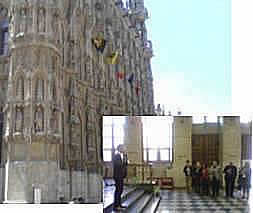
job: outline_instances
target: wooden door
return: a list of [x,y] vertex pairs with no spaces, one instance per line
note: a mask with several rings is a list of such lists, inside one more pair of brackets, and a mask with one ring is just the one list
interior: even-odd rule
[[209,165],[214,161],[220,162],[219,161],[219,136],[216,134],[212,134],[208,135],[192,135],[192,161],[199,161],[201,164],[206,163]]

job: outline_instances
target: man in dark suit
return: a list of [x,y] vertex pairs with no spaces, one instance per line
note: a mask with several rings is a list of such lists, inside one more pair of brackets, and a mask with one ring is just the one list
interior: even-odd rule
[[117,148],[117,151],[113,158],[113,177],[115,182],[115,186],[114,201],[114,210],[119,211],[119,210],[123,210],[125,207],[121,205],[121,195],[123,191],[124,178],[127,176],[127,165],[128,163],[127,156],[124,145],[120,144]]
[[230,162],[231,163],[224,168],[225,177],[226,193],[226,197],[233,197],[231,198],[235,197],[233,196],[235,181],[237,174],[237,168],[232,164],[234,163]]

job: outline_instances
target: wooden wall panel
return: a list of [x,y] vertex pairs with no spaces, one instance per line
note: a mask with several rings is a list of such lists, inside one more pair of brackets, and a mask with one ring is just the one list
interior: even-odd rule
[[214,134],[210,135],[192,135],[192,160],[201,162],[201,164],[206,163],[209,165],[214,161],[218,161],[219,163],[219,139],[218,134]]

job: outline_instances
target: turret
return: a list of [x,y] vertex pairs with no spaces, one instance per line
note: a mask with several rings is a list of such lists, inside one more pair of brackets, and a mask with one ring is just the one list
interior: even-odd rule
[[[43,174],[41,170],[46,162],[50,162],[49,169],[56,171],[59,165],[57,158],[57,152],[62,141],[61,114],[60,110],[62,101],[61,87],[62,83],[61,72],[61,55],[59,47],[60,40],[59,15],[54,9],[52,0],[43,1],[35,1],[11,0],[10,24],[9,28],[10,34],[9,42],[10,56],[10,64],[8,84],[8,91],[6,107],[7,121],[5,135],[4,139],[8,149],[6,166],[8,173],[6,173],[5,192],[5,202],[11,202],[18,199],[22,202],[32,202],[33,187],[45,187],[50,185],[52,180],[43,178]],[[57,199],[50,197],[48,190],[44,189],[45,197],[41,198],[46,202]],[[19,168],[17,165],[21,166],[25,169],[20,172],[20,176],[26,175],[26,179],[19,178],[15,175]],[[52,176],[48,174],[45,176]]]

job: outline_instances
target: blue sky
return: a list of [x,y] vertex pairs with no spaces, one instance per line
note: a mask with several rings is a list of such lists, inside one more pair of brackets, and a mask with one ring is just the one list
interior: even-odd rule
[[152,60],[152,67],[154,82],[154,94],[155,104],[161,103],[165,105],[165,109],[175,111],[180,108],[183,113],[230,113],[232,109],[231,106],[231,0],[145,0],[145,5],[148,9],[150,14],[150,19],[146,22],[148,30],[148,37],[153,43],[154,53],[155,57]]

